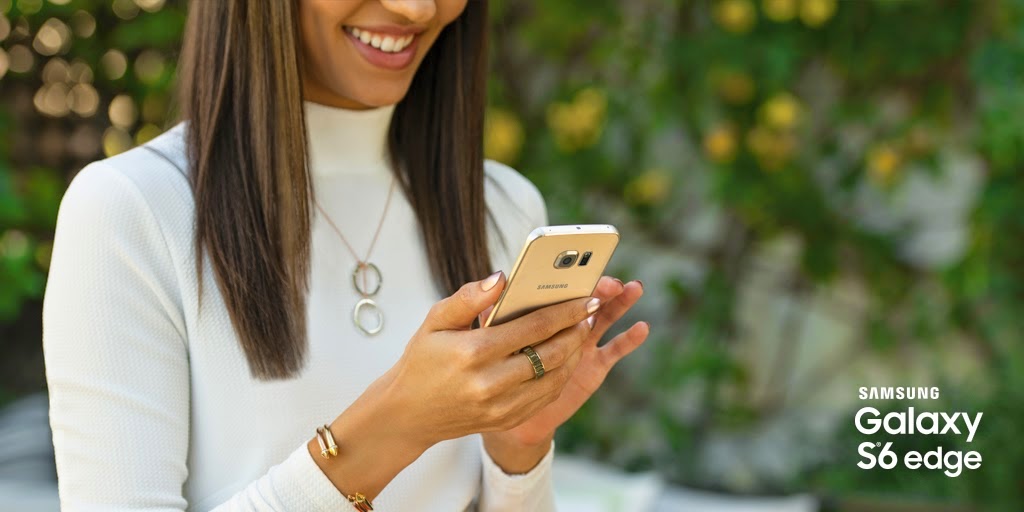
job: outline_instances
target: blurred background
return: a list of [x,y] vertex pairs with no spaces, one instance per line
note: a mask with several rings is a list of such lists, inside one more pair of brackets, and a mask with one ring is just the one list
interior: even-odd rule
[[[543,190],[552,223],[613,222],[624,236],[609,273],[645,281],[646,295],[631,316],[651,320],[652,338],[613,372],[600,392],[559,433],[561,500],[579,510],[680,510],[1021,511],[1024,504],[1024,236],[1024,0],[912,0],[492,0],[491,79],[485,138],[487,156],[516,167]],[[85,164],[145,142],[174,124],[174,76],[186,5],[175,0],[0,0],[0,495],[11,510],[44,509],[54,501],[27,495],[25,489],[54,489],[52,459],[34,456],[47,450],[45,381],[41,350],[41,303],[58,203],[70,179]],[[985,458],[981,468],[950,479],[938,470],[859,470],[854,413],[865,404],[897,412],[914,403],[861,402],[856,393],[860,386],[939,386],[942,398],[918,405],[922,410],[985,413],[973,444],[958,436],[894,436],[895,450],[977,450]],[[621,488],[657,497],[624,505]]]

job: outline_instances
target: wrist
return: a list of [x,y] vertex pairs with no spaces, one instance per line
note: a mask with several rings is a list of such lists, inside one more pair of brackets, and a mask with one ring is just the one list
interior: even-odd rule
[[400,472],[419,457],[429,446],[421,433],[412,435],[398,427],[408,422],[394,420],[401,417],[402,411],[395,408],[382,391],[387,387],[379,381],[373,384],[328,426],[339,448],[339,454],[330,458],[323,458],[315,435],[306,445],[317,464],[339,491],[348,494],[359,492],[372,500]]
[[550,450],[554,436],[554,432],[535,442],[524,442],[506,432],[486,432],[481,434],[484,447],[492,460],[507,474],[513,475],[527,473],[537,466]]

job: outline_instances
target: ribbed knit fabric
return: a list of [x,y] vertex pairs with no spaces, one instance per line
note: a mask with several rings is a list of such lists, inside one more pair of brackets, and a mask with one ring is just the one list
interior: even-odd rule
[[[351,311],[359,297],[349,282],[355,261],[323,218],[315,216],[312,229],[311,287],[308,299],[308,361],[299,377],[267,382],[252,379],[207,256],[204,261],[202,309],[198,302],[193,242],[194,206],[186,177],[171,162],[187,172],[183,135],[188,125],[180,124],[144,146],[89,165],[74,178],[61,202],[43,310],[43,339],[61,502],[66,510],[270,510],[281,511],[354,510],[321,471],[304,446],[318,424],[331,421],[397,360],[437,296],[414,213],[398,188],[370,260],[380,268],[385,280],[376,300],[386,318],[382,333],[371,338],[360,334],[352,324]],[[315,190],[318,200],[362,257],[378,221],[391,175],[385,158],[386,134],[394,106],[361,112],[305,103]],[[550,470],[554,449],[527,475],[507,475],[489,458],[478,434],[436,444],[403,471],[374,499],[375,511],[539,511],[555,509]],[[508,166],[486,161],[486,200],[498,223],[487,225],[493,267],[508,272],[529,231],[548,222],[543,199],[534,185]]]

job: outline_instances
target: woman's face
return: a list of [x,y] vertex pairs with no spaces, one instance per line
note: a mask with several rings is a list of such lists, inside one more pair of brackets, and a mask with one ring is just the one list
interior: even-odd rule
[[398,103],[405,95],[422,60],[445,26],[458,17],[465,8],[467,0],[299,0],[301,49],[304,62],[303,78],[305,99],[319,103],[349,109],[365,109]]

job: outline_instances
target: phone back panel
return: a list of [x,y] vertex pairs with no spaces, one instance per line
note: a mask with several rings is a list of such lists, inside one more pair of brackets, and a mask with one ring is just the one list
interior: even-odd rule
[[[613,254],[619,240],[619,234],[612,225],[570,225],[538,228],[531,233],[510,274],[505,289],[484,325],[496,325],[519,317],[542,307],[573,299],[591,295]],[[579,256],[572,266],[565,268],[556,268],[556,257],[568,250],[578,251]],[[585,266],[578,265],[586,252],[592,252],[589,261]]]

